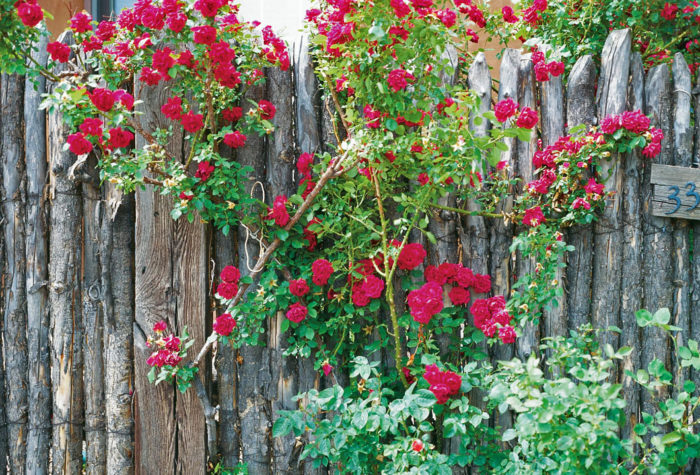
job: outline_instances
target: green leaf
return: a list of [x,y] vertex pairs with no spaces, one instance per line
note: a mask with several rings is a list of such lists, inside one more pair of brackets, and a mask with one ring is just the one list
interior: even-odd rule
[[651,314],[648,310],[642,309],[635,313],[637,324],[641,327],[645,327],[651,323],[653,319]]
[[654,314],[653,319],[654,322],[657,323],[664,325],[669,323],[671,316],[670,312],[668,308],[663,308],[661,309],[660,309]]
[[508,442],[514,439],[517,435],[516,431],[513,429],[508,429],[503,433],[502,440],[504,442]]
[[292,429],[293,425],[291,419],[285,416],[281,416],[274,422],[273,427],[273,437],[279,437],[287,435]]

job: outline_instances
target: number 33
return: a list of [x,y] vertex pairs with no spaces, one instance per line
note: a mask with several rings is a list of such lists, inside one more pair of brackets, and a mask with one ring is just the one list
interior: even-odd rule
[[[700,204],[700,195],[696,191],[696,185],[692,182],[687,182],[685,188],[690,190],[686,192],[686,196],[695,198],[695,203],[686,210],[688,211],[692,211],[696,209]],[[668,199],[675,201],[676,205],[671,211],[664,213],[668,215],[672,214],[678,211],[682,204],[681,199],[677,196],[680,191],[679,186],[673,185],[668,188],[673,192],[669,194]]]

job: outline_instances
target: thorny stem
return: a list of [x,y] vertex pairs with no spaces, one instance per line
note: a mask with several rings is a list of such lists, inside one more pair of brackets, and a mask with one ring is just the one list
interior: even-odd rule
[[510,215],[506,213],[492,213],[476,210],[478,211],[472,211],[460,208],[451,207],[443,205],[436,203],[430,203],[429,206],[435,208],[458,213],[466,215],[475,216],[480,216],[494,218],[499,218],[508,219],[512,221],[517,219],[521,217],[516,215]]
[[388,257],[389,253],[387,233],[387,222],[382,201],[382,197],[376,172],[372,172],[372,179],[380,217],[382,244],[384,256],[384,270],[386,278],[386,299],[389,306],[393,332],[395,360],[395,365],[400,378],[404,386],[408,388],[409,384],[402,370],[402,345],[400,335],[400,331],[394,298],[394,289],[391,270]]

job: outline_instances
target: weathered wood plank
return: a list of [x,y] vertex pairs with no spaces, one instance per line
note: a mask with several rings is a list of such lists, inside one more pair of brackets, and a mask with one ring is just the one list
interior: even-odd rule
[[[51,373],[53,410],[52,417],[53,431],[51,457],[53,474],[78,473],[82,466],[83,414],[82,359],[81,298],[80,289],[81,247],[81,222],[82,210],[79,186],[68,177],[69,168],[77,157],[69,151],[62,151],[69,132],[59,112],[49,113],[49,146],[51,221],[49,238],[49,301],[52,333],[51,346]],[[59,40],[68,44],[73,44],[72,33],[66,32]]]
[[[565,134],[565,122],[564,97],[562,76],[551,77],[549,81],[539,83],[540,89],[542,142],[545,147],[553,144]],[[556,273],[557,285],[560,296],[552,303],[552,307],[543,311],[543,333],[549,337],[567,335],[568,321],[568,313],[566,305],[566,297],[564,293],[564,268],[560,267]],[[545,53],[547,48],[542,48]],[[567,256],[564,256],[564,264]]]
[[[693,196],[694,187],[700,186],[700,170],[691,168],[687,166],[677,166],[652,164],[650,175],[650,183],[652,187],[652,215],[664,218],[679,218],[695,220],[700,220],[700,208],[695,208],[699,199]],[[686,163],[690,161],[691,156],[688,152],[680,161]],[[671,137],[663,140],[672,141]]]
[[[521,109],[528,107],[537,111],[536,83],[533,64],[530,55],[524,55],[521,59],[519,67],[518,100]],[[523,185],[535,179],[532,158],[537,148],[538,135],[534,129],[529,142],[517,141],[517,160],[516,164],[517,174],[522,180]],[[516,341],[516,353],[522,360],[527,360],[531,354],[538,353],[540,334],[540,325],[534,325],[531,321],[522,326],[523,333]],[[534,271],[534,257],[524,258],[518,254],[517,261],[517,277],[519,278]],[[533,312],[542,309],[529,309]]]
[[[625,375],[625,370],[635,371],[639,368],[640,358],[640,329],[636,321],[635,312],[643,307],[643,258],[643,237],[641,209],[641,185],[645,161],[637,151],[623,156],[621,165],[624,171],[622,212],[623,232],[625,245],[622,254],[623,271],[622,275],[620,319],[622,331],[620,344],[636,349],[622,362],[621,378],[627,404],[625,411],[628,423],[623,429],[625,436],[630,437],[630,432],[639,420],[639,406],[640,388],[632,379]],[[631,57],[628,96],[628,110],[644,110],[644,72],[641,54],[635,53]]]
[[[645,307],[652,311],[664,307],[673,308],[673,225],[670,219],[650,215],[650,199],[652,192],[650,181],[650,173],[646,173],[643,189],[644,201],[644,211],[648,215],[644,228],[644,272],[645,278],[644,285]],[[660,164],[671,164],[673,160],[672,105],[671,79],[668,66],[664,64],[652,68],[648,73],[645,86],[645,99],[646,113],[651,116],[653,125],[662,129],[666,138],[662,142],[662,151],[655,161]],[[652,328],[643,328],[643,347],[641,363],[644,368],[654,359],[659,359],[669,368],[669,342],[663,330]],[[642,393],[643,410],[649,412],[654,407],[648,391]],[[655,397],[663,397],[666,392],[662,391]]]
[[[696,341],[700,341],[700,257],[700,239],[694,239],[692,267],[691,292],[690,300],[691,306],[691,329],[689,337]],[[693,105],[695,129],[694,134],[694,147],[692,161],[695,168],[700,167],[700,75],[697,75],[696,85],[693,91]],[[692,378],[696,385],[696,387],[700,387],[700,371],[696,370],[691,370]],[[700,236],[700,222],[692,222],[692,230],[695,237]],[[695,466],[696,470],[700,472],[700,462],[696,461]]]
[[103,292],[103,300],[104,326],[103,333],[105,377],[105,415],[107,436],[106,473],[110,475],[124,474],[128,475],[134,472],[134,426],[132,409],[134,384],[133,363],[134,293],[135,288],[134,271],[135,245],[134,241],[135,221],[135,199],[133,195],[123,196],[109,183],[105,191],[101,236],[101,284]]
[[[176,269],[173,262],[175,223],[170,216],[172,204],[170,199],[155,192],[150,185],[145,190],[137,190],[135,196],[135,295],[134,354],[135,387],[134,402],[135,436],[135,469],[137,473],[148,473],[156,466],[161,473],[174,473],[179,460],[177,456],[177,423],[174,417],[176,409],[176,397],[174,388],[167,384],[151,385],[146,376],[150,368],[145,364],[151,350],[145,345],[147,335],[152,334],[152,326],[161,319],[167,322],[169,331],[177,331],[177,288],[173,278]],[[160,112],[161,105],[167,100],[168,94],[164,88],[147,86],[137,82],[135,88],[136,98],[144,102],[136,107],[144,113],[140,121],[147,130],[154,130],[158,125],[166,123]],[[175,132],[167,148],[170,154],[177,156],[182,154],[183,137],[180,127],[174,127]],[[147,143],[143,137],[137,134],[135,144],[138,149]]]
[[[594,250],[592,288],[592,322],[594,327],[604,329],[610,326],[619,326],[622,265],[622,248],[619,244],[622,240],[621,206],[622,174],[619,169],[619,157],[615,157],[599,165],[598,170],[600,176],[609,176],[606,186],[606,191],[615,191],[613,198],[607,202],[605,209],[594,227]],[[622,113],[627,105],[627,93],[631,48],[631,36],[629,30],[615,30],[609,36],[603,48],[597,100],[599,121],[610,115]],[[601,337],[602,342],[618,346],[619,335],[612,332],[605,332]],[[611,380],[617,380],[617,372],[613,370]]]
[[3,330],[6,382],[4,401],[7,423],[8,449],[10,473],[23,474],[26,468],[26,447],[28,404],[28,374],[26,292],[25,226],[26,212],[26,183],[24,153],[23,116],[24,76],[4,75],[1,82],[2,110],[2,147],[0,154],[2,161],[2,193],[3,227],[5,246],[5,258],[3,272]]
[[83,265],[81,274],[82,318],[85,337],[84,354],[85,361],[90,363],[85,365],[83,375],[83,382],[85,390],[85,473],[90,474],[103,474],[106,469],[106,445],[104,383],[103,348],[103,315],[101,302],[102,290],[101,286],[100,239],[103,209],[95,158],[91,157],[87,163],[87,170],[83,175],[91,179],[81,184],[83,215]]
[[[267,94],[269,99],[278,109],[273,121],[275,130],[267,149],[267,174],[266,178],[269,202],[279,195],[291,196],[296,190],[294,175],[296,161],[294,119],[297,113],[293,103],[293,82],[292,71],[282,71],[276,68],[267,70]],[[286,319],[283,311],[279,311],[274,320],[270,322],[270,329],[268,337],[273,374],[273,379],[276,383],[276,391],[270,394],[273,414],[272,421],[276,420],[279,410],[295,410],[297,405],[293,398],[298,392],[298,367],[296,358],[284,357],[283,353],[288,347],[286,332],[281,331],[282,322]],[[298,472],[298,454],[294,451],[295,446],[293,433],[285,437],[281,437],[273,439],[273,472],[283,474]]]
[[[242,346],[239,351],[241,359],[239,366],[238,406],[241,428],[241,449],[243,462],[247,464],[250,473],[265,475],[271,474],[271,458],[272,454],[271,439],[271,405],[267,396],[271,385],[277,382],[272,380],[270,364],[270,351],[262,346]],[[251,133],[244,147],[238,150],[237,159],[242,166],[249,166],[253,168],[246,184],[246,193],[251,193],[255,188],[255,198],[263,199],[259,184],[265,180],[265,164],[266,160],[264,139]],[[259,247],[253,238],[246,240],[246,228],[239,225],[238,232],[238,247],[239,269],[243,276],[250,274],[250,270],[257,260]],[[243,102],[244,114],[251,108],[248,99],[258,101],[263,97],[264,87],[259,86],[249,89]],[[254,290],[252,285],[249,292]]]
[[[566,242],[575,248],[567,254],[566,284],[568,317],[568,323],[571,330],[590,322],[593,249],[593,233],[592,226],[573,226],[566,234]],[[597,123],[595,96],[596,72],[596,66],[591,56],[587,55],[577,61],[570,73],[567,86],[567,122],[569,130],[580,125],[590,126]]]
[[[47,474],[49,469],[49,451],[51,435],[51,397],[49,337],[48,278],[48,210],[46,197],[47,173],[46,112],[39,109],[41,94],[46,92],[46,80],[40,76],[36,81],[36,88],[29,82],[25,82],[24,103],[25,141],[25,158],[27,173],[26,256],[27,340],[29,359],[28,374],[29,402],[26,473]],[[48,55],[46,51],[47,37],[42,37],[33,56],[39,64],[46,64]]]
[[[489,254],[490,258],[489,273],[492,278],[492,290],[495,295],[503,295],[508,298],[511,292],[511,281],[514,270],[514,266],[509,248],[513,235],[513,226],[511,222],[507,224],[500,218],[489,223]],[[521,57],[520,51],[513,49],[506,49],[503,56],[500,67],[500,80],[498,96],[498,101],[510,98],[516,101],[518,96],[519,68]],[[514,138],[506,138],[505,143],[508,149],[502,153],[501,158],[507,165],[503,173],[513,174],[517,157],[517,149]],[[493,351],[493,361],[510,360],[514,355],[514,345],[496,345]],[[499,415],[493,423],[506,429],[512,427],[512,415],[509,411]],[[499,211],[507,211],[512,206],[512,202],[506,201],[503,205],[499,205]],[[511,126],[512,118],[504,126]]]
[[[295,45],[294,65],[296,100],[296,131],[297,149],[299,153],[312,153],[321,151],[321,127],[320,92],[318,82],[314,73],[312,58],[309,53],[308,36],[303,36],[301,41]],[[299,358],[298,363],[298,392],[306,392],[312,389],[320,389],[321,381],[320,374],[314,368],[314,358]],[[315,469],[309,461],[300,461],[301,469],[305,475],[316,475],[327,472],[324,468]],[[302,178],[297,174],[297,182]]]
[[[673,97],[673,164],[688,169],[692,163],[691,93],[691,73],[682,53],[677,53],[674,57],[672,68],[673,78]],[[691,275],[690,262],[690,247],[691,237],[689,233],[689,223],[684,220],[674,220],[673,242],[675,253],[673,261],[673,279],[674,297],[672,319],[673,324],[682,329],[676,334],[677,344],[686,345],[689,337],[690,325],[690,289],[688,276]],[[682,391],[683,381],[687,379],[689,374],[688,368],[676,367],[672,373],[676,376],[674,394]],[[698,200],[700,205],[700,194]]]

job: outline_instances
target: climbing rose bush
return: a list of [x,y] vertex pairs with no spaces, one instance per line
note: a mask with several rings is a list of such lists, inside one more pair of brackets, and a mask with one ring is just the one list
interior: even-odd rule
[[[547,1],[537,0],[519,12],[507,8],[498,16],[471,0],[457,0],[449,7],[426,0],[330,0],[306,12],[316,72],[326,96],[336,145],[299,154],[296,164],[297,192],[257,201],[243,191],[250,170],[232,159],[231,151],[245,147],[251,134],[271,135],[276,105],[246,94],[265,83],[264,68],[290,68],[287,46],[267,27],[239,19],[237,3],[226,1],[142,0],[112,21],[95,22],[83,11],[69,22],[74,42],[52,42],[46,47],[55,67],[39,71],[57,82],[45,105],[61,111],[70,130],[65,146],[79,161],[94,153],[103,178],[127,192],[149,184],[175,199],[172,217],[210,222],[225,234],[239,224],[265,251],[257,263],[223,267],[214,283],[214,295],[223,310],[213,320],[211,334],[195,358],[187,361],[187,351],[194,343],[185,329],[177,336],[159,321],[148,339],[151,382],[174,382],[182,392],[198,382],[197,365],[214,345],[260,345],[270,323],[286,335],[284,356],[310,358],[328,388],[299,395],[299,410],[277,413],[273,436],[312,433],[301,454],[317,467],[323,465],[354,473],[450,473],[453,466],[474,466],[487,471],[510,473],[590,467],[593,462],[640,471],[678,470],[699,450],[689,416],[699,405],[692,383],[685,383],[683,392],[659,404],[659,415],[645,415],[629,440],[621,440],[620,386],[604,382],[606,371],[631,349],[600,350],[590,328],[546,342],[541,349],[550,355],[544,365],[558,368],[545,378],[537,360],[488,363],[487,345],[513,345],[524,325],[537,324],[542,312],[556,303],[562,292],[556,277],[569,246],[562,240],[566,226],[593,223],[607,196],[600,165],[635,149],[651,160],[659,153],[663,136],[640,111],[606,118],[595,128],[581,127],[533,155],[534,180],[527,184],[513,174],[505,139],[531,140],[540,120],[537,111],[507,99],[496,104],[493,112],[480,113],[480,99],[463,84],[474,55],[465,44],[491,32],[537,24],[550,10]],[[519,227],[511,249],[534,261],[533,271],[519,278],[511,295],[499,295],[490,276],[436,247],[435,215],[442,212],[505,221]],[[538,82],[564,74],[565,64],[535,48],[531,56]],[[167,125],[150,130],[141,116],[142,101],[154,101],[156,87],[168,92],[159,109]],[[646,373],[634,373],[632,378],[649,391],[671,383],[662,362],[654,362]],[[34,3],[17,3],[15,17],[29,29],[42,19]],[[673,332],[665,313],[640,313],[639,324]],[[697,343],[691,341],[681,352],[684,364],[700,367]],[[489,421],[509,409],[518,415],[508,431]],[[343,388],[338,383],[341,372],[350,378]],[[586,443],[592,433],[601,443]],[[183,147],[170,145],[182,137]]]

